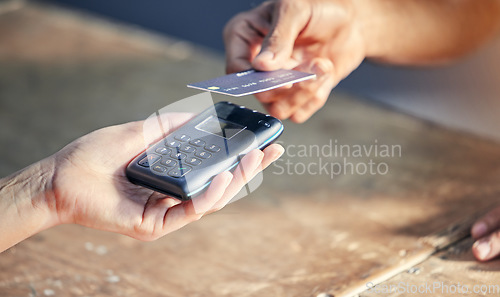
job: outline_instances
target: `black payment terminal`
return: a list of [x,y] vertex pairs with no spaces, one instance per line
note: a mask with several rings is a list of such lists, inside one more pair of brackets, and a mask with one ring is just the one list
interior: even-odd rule
[[228,102],[220,102],[202,112],[158,142],[152,145],[129,163],[126,169],[126,176],[131,182],[174,197],[183,200],[188,200],[204,191],[217,174],[231,169],[237,165],[243,155],[256,148],[263,149],[279,137],[284,129],[281,121],[271,116]]

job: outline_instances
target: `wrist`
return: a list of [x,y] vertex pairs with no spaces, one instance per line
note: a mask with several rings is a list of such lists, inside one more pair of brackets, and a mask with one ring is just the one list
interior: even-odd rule
[[375,59],[384,57],[385,53],[384,46],[381,41],[384,41],[382,34],[387,34],[387,28],[385,28],[385,21],[382,17],[387,14],[380,11],[381,0],[354,0],[351,2],[352,6],[352,25],[355,31],[357,31],[361,39],[362,39],[363,49],[366,58],[373,58]]
[[41,231],[56,225],[59,223],[57,216],[52,210],[50,203],[53,199],[52,180],[54,172],[54,162],[53,157],[49,157],[5,178],[0,179],[0,232],[2,235],[0,242],[0,252],[5,249]]

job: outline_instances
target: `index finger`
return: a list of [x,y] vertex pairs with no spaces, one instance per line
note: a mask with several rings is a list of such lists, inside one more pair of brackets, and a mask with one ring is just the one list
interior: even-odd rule
[[242,71],[252,68],[251,62],[260,51],[264,36],[268,33],[270,26],[270,3],[265,3],[254,9],[248,12],[242,13],[233,18],[226,26],[224,30],[224,40],[226,51],[226,71],[229,73]]

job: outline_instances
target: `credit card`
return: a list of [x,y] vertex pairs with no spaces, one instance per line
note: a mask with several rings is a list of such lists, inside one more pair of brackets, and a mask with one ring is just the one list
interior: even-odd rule
[[292,70],[287,70],[283,69],[274,71],[258,71],[251,69],[249,70],[231,74],[200,82],[188,84],[188,87],[237,97],[266,91],[290,84],[310,79],[315,78],[315,74],[308,73]]

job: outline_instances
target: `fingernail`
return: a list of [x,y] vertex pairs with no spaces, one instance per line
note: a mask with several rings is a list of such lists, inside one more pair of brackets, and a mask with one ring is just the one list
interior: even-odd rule
[[258,163],[260,164],[262,161],[264,157],[264,153],[262,151],[258,150],[257,152],[258,156]]
[[491,248],[490,243],[488,239],[482,239],[477,241],[473,245],[476,250],[477,250],[478,254],[478,257],[481,259],[487,259],[487,258],[491,251]]
[[486,235],[487,229],[487,225],[483,222],[479,222],[475,224],[474,224],[471,231],[472,235],[476,238],[479,238],[485,235]]
[[317,78],[318,77],[322,76],[325,72],[316,64],[312,67],[312,70],[311,68],[312,73],[316,74]]
[[274,54],[273,52],[269,51],[263,51],[265,52],[261,52],[258,56],[259,59],[264,60],[272,61],[273,60],[275,55]]
[[316,74],[316,79],[327,79],[334,75],[334,65],[331,60],[326,59],[322,58],[320,59],[315,59],[313,62],[310,67],[310,71],[315,74]]
[[282,148],[275,154],[274,158],[277,159],[281,157],[284,153],[285,152],[284,148]]
[[226,187],[229,186],[229,185],[231,182],[233,178],[233,174],[231,172],[227,172],[227,174],[225,175],[227,175],[226,179],[225,183],[226,181]]

